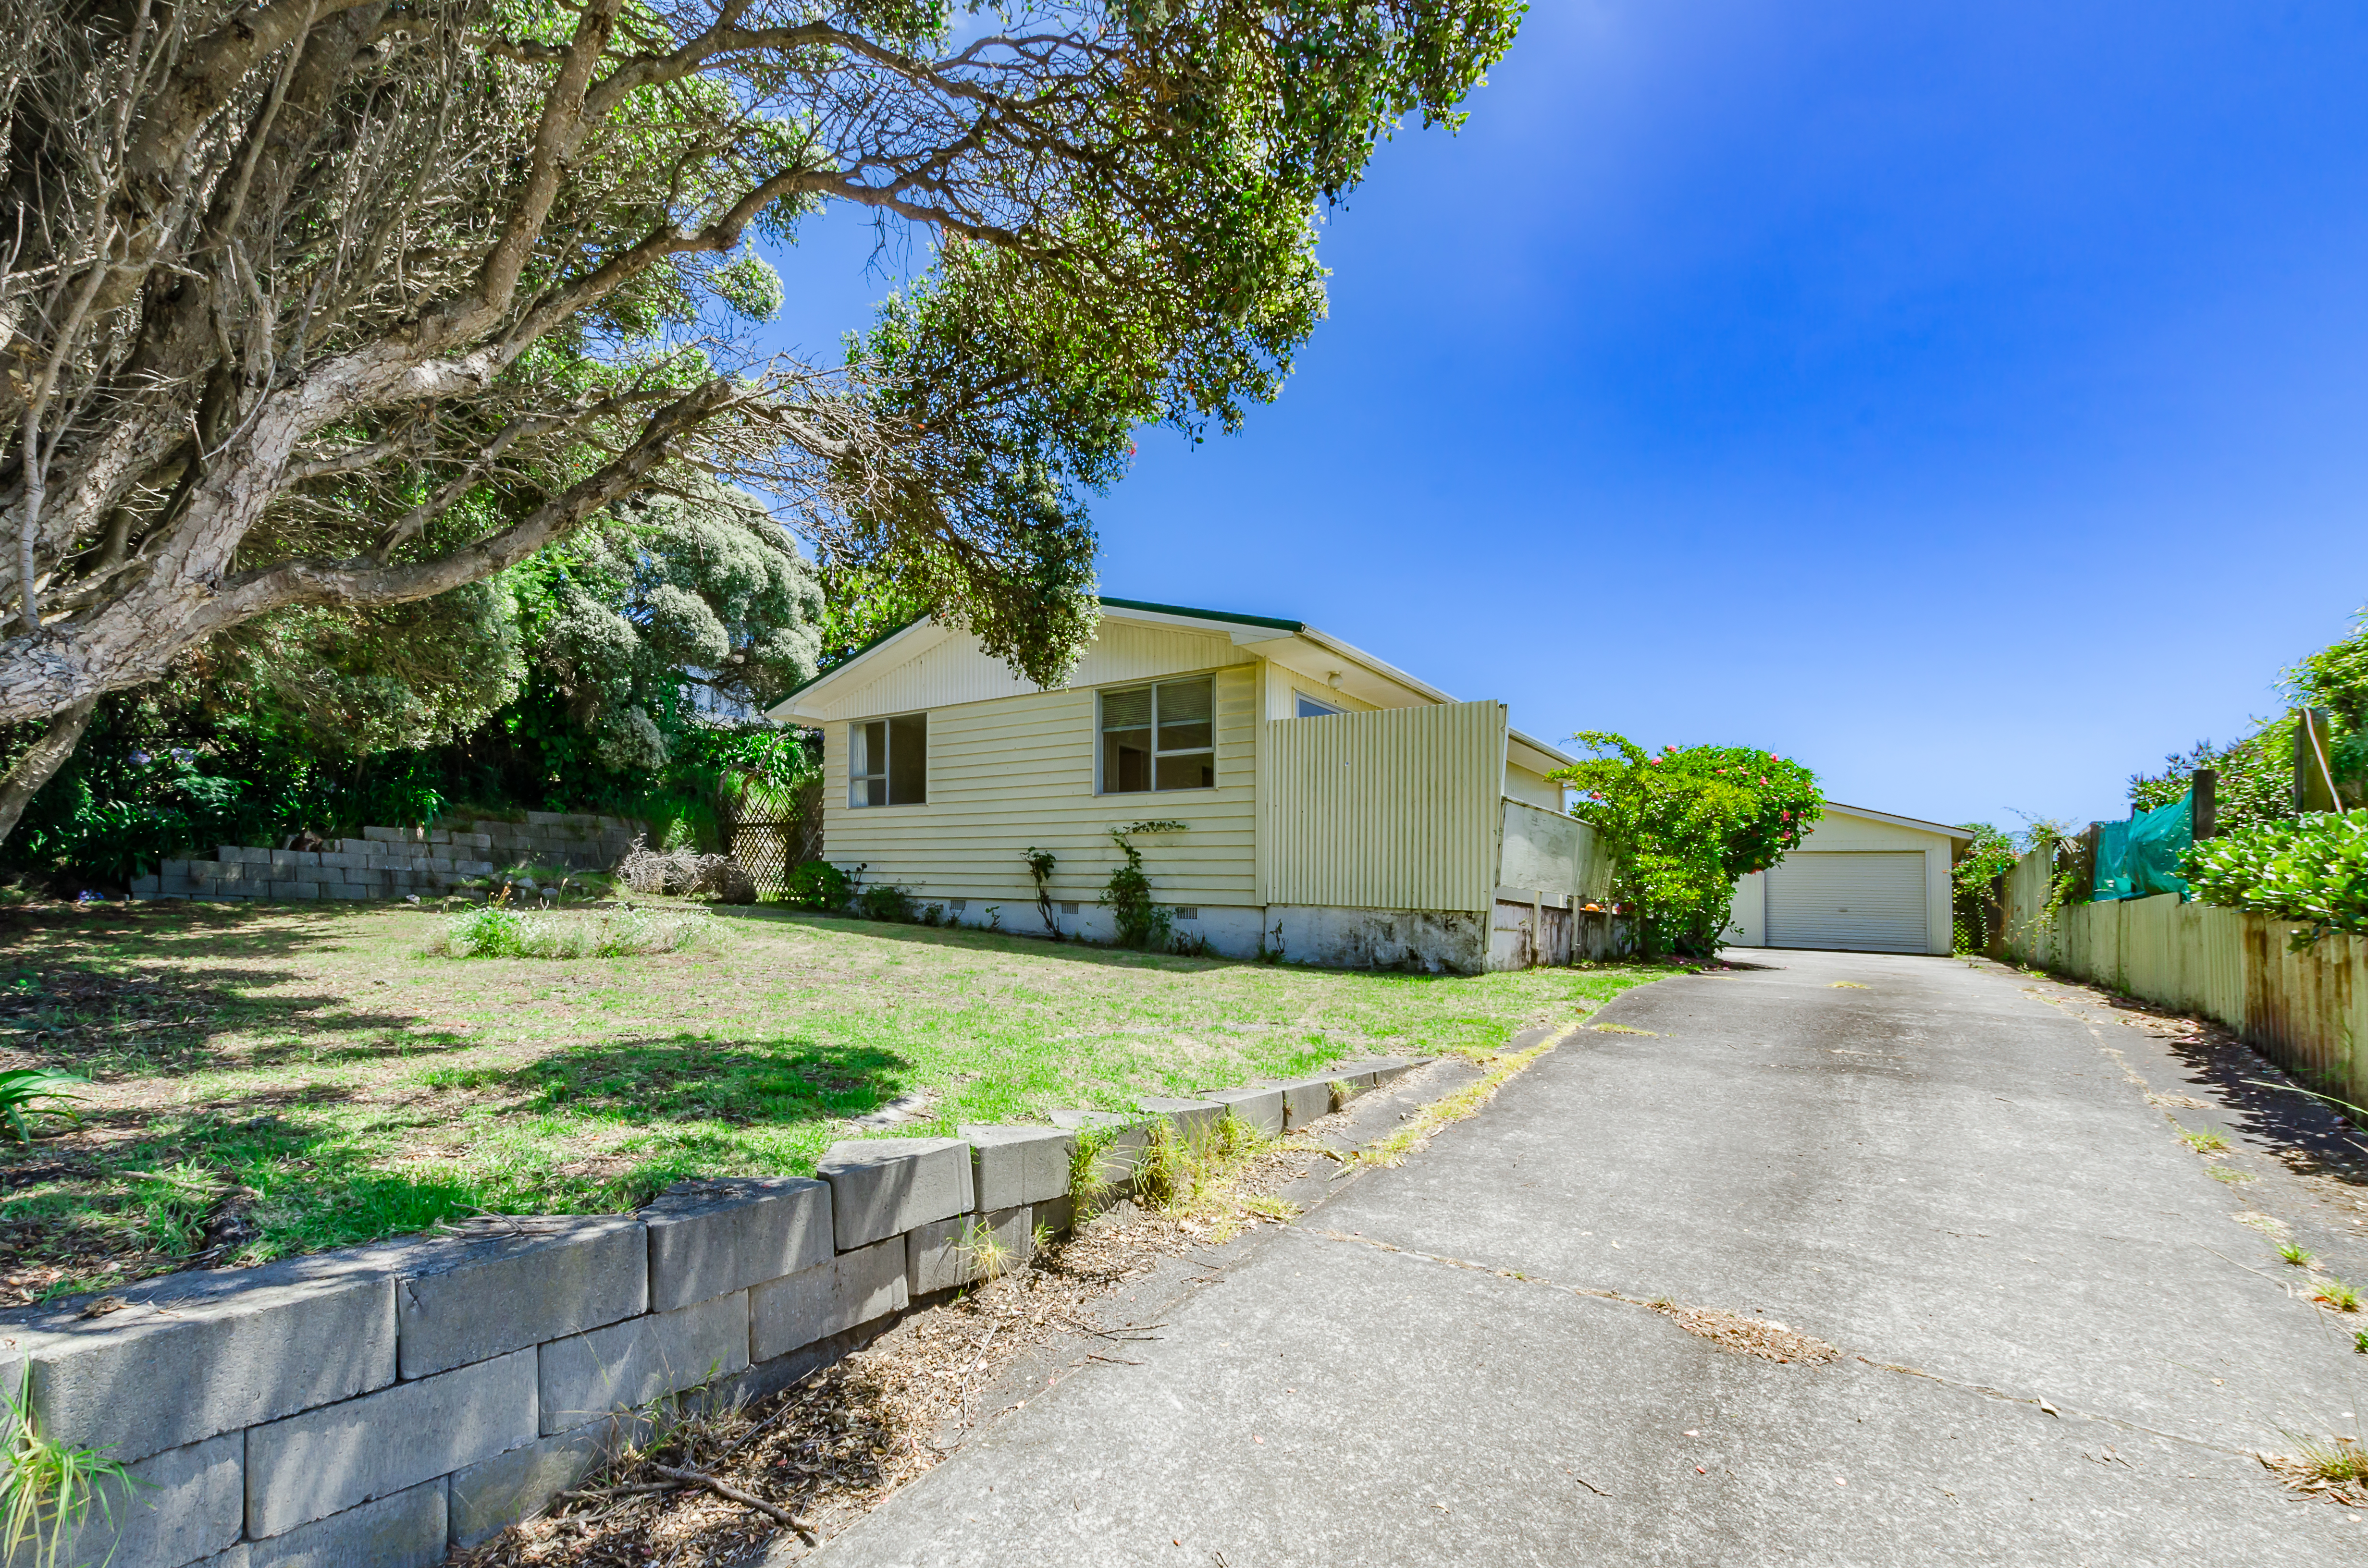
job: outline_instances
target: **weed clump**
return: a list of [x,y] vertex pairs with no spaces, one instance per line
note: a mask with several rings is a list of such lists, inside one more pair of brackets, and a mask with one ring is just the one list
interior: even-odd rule
[[67,1446],[40,1434],[24,1387],[15,1394],[0,1396],[16,1426],[0,1456],[0,1559],[43,1568],[57,1568],[61,1552],[80,1529],[96,1505],[110,1526],[114,1521],[115,1493],[127,1497],[135,1488],[149,1485],[104,1451]]
[[564,960],[636,956],[681,950],[705,938],[712,928],[712,918],[702,910],[656,911],[628,907],[590,917],[527,914],[496,903],[471,909],[449,920],[430,954],[459,959],[496,957]]

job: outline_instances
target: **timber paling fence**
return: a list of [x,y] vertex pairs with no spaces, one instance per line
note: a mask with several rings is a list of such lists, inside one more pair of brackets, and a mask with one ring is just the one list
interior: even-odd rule
[[2046,908],[2054,869],[2051,853],[2025,855],[2006,879],[2005,947],[2017,961],[2110,986],[2122,994],[2218,1020],[2319,1091],[2362,1108],[2368,1103],[2368,938],[2333,933],[2294,952],[2289,939],[2305,926],[2267,916],[2180,900],[2177,894]]

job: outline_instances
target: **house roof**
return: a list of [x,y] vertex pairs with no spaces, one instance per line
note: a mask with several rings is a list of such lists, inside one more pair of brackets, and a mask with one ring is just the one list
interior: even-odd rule
[[[1371,700],[1390,697],[1393,687],[1416,702],[1453,703],[1452,695],[1372,655],[1300,620],[1104,597],[1098,601],[1107,618],[1227,633],[1235,645],[1251,649],[1271,661]],[[869,642],[839,665],[791,692],[768,711],[777,721],[794,718],[827,687],[901,649],[918,652],[914,646],[935,625],[926,614]],[[1571,765],[1577,759],[1517,730],[1508,733],[1512,745],[1529,754],[1514,759],[1539,773]]]

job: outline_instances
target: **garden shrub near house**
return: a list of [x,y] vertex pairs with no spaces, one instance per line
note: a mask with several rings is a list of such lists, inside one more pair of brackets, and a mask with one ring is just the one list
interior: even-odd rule
[[1647,955],[1713,953],[1725,935],[1737,878],[1773,866],[1823,815],[1817,778],[1806,767],[1757,748],[1702,745],[1651,753],[1622,735],[1587,731],[1575,738],[1599,756],[1549,776],[1580,793],[1572,813],[1596,829],[1613,860],[1615,897],[1630,913]]

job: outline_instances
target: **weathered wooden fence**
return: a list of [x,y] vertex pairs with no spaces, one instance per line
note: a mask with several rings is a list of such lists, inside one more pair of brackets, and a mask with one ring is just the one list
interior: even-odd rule
[[2362,1107],[2368,1104],[2368,939],[2336,934],[2293,952],[2288,938],[2301,927],[2287,922],[2164,895],[2105,903],[2067,903],[2049,912],[2051,856],[2027,854],[2006,880],[2006,945],[2009,956],[2021,961],[2112,987],[2120,993],[2220,1021],[2321,1091]]

